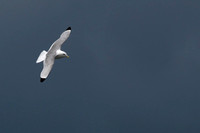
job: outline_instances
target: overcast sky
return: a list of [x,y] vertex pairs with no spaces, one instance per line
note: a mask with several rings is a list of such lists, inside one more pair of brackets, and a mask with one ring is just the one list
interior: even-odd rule
[[[58,1],[52,0],[35,1],[25,0],[1,0],[0,5],[0,37],[1,62],[0,77],[0,132],[3,133],[200,133],[200,108],[199,104],[200,98],[200,0],[100,0],[62,0]],[[34,63],[42,50],[48,50],[51,45],[69,25],[72,29],[71,35],[66,43],[62,46],[62,50],[66,51],[70,57],[69,59],[61,59],[56,61],[52,71],[46,81],[40,84],[40,73],[43,65]]]

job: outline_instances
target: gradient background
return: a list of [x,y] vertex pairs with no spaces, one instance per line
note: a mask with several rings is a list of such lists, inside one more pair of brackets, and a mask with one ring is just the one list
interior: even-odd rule
[[[97,0],[62,0],[58,1],[52,0],[35,1],[25,0],[1,0],[0,5],[0,37],[1,62],[0,77],[0,133],[200,133],[200,74],[200,0]],[[40,83],[39,76],[43,65],[34,63],[42,50],[48,50],[50,46],[68,26],[72,26],[72,32],[69,38],[62,48],[65,51],[69,54],[70,58],[57,60],[51,73],[48,78],[44,83]]]

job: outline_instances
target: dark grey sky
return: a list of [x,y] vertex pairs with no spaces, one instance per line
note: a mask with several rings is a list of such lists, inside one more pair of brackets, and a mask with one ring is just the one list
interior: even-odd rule
[[[0,26],[1,72],[0,97],[0,133],[7,133],[109,133],[200,133],[200,108],[199,104],[200,100],[200,25],[200,4],[199,0],[135,0],[130,1],[114,0],[103,0],[99,1],[89,0],[62,0],[58,1],[52,0],[34,1],[20,0],[16,1],[12,0],[2,0],[0,3],[0,15],[1,19]],[[43,83],[39,82],[39,76],[42,69],[42,64],[35,64],[36,60],[42,50],[47,50],[50,46],[68,26],[72,26],[72,32],[68,41],[63,45],[62,49],[68,53],[70,57],[68,60],[64,59],[57,60],[52,71],[47,80]]]

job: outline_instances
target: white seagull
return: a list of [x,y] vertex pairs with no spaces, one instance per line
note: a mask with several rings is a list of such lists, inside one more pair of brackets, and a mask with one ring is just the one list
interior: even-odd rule
[[53,66],[55,58],[56,59],[58,59],[66,57],[69,58],[68,54],[65,52],[61,50],[61,46],[68,38],[71,32],[71,27],[69,27],[59,36],[61,37],[57,39],[51,46],[48,51],[43,50],[40,54],[36,62],[37,63],[39,63],[43,61],[43,69],[40,75],[40,82],[42,82],[46,79],[50,72]]

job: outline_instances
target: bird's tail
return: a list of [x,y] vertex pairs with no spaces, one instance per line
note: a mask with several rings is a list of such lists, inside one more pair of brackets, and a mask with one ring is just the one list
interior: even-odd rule
[[44,50],[40,53],[40,54],[36,62],[37,63],[39,63],[45,60],[47,52]]

